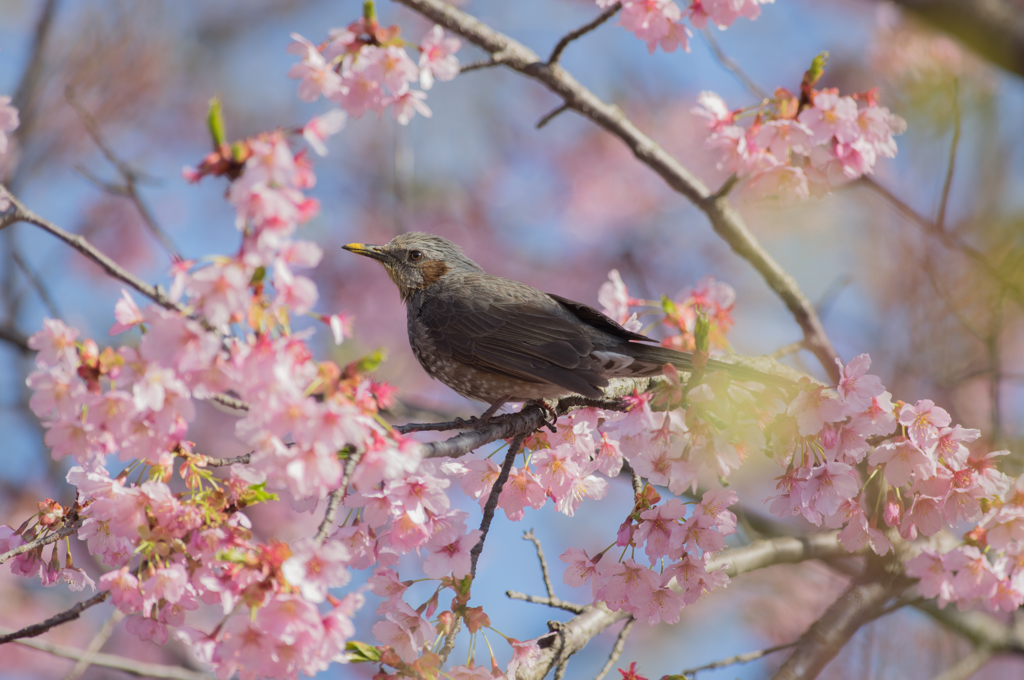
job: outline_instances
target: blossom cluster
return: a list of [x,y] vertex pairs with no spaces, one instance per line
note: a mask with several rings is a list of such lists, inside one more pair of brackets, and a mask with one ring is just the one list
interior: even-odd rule
[[[357,119],[369,111],[381,114],[390,107],[394,117],[401,125],[407,125],[416,113],[429,118],[433,114],[425,102],[427,92],[436,81],[450,81],[459,73],[459,66],[456,54],[462,43],[455,37],[445,37],[442,27],[435,25],[420,42],[418,63],[409,56],[398,27],[381,27],[372,13],[344,28],[331,29],[325,42],[317,46],[301,35],[292,34],[293,42],[287,51],[302,58],[288,72],[289,77],[299,80],[298,97],[304,101],[313,102],[323,96],[339,105],[341,111]],[[409,83],[418,83],[421,90],[412,89]]]
[[[621,3],[620,25],[646,43],[650,53],[654,53],[659,45],[665,52],[672,52],[679,48],[689,52],[689,39],[692,35],[690,29],[682,23],[683,11],[673,0],[596,0],[597,7],[608,9]],[[705,28],[709,22],[723,31],[740,18],[754,19],[759,18],[762,4],[772,4],[775,0],[692,0],[685,13],[693,27],[699,30]]]
[[[691,112],[707,119],[708,136],[704,147],[718,151],[717,169],[746,180],[746,189],[750,194],[763,197],[772,196],[787,200],[803,200],[828,193],[835,187],[872,172],[879,157],[894,158],[897,148],[894,137],[907,128],[904,120],[878,104],[876,90],[841,97],[836,88],[816,90],[811,86],[820,76],[820,66],[806,74],[800,98],[780,88],[773,97],[752,108],[731,110],[716,93],[705,91],[698,96],[698,105]],[[743,117],[751,118],[747,128],[739,124]]]

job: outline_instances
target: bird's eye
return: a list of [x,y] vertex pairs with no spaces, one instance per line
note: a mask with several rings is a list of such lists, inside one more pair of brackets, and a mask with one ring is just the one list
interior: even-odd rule
[[415,250],[411,250],[408,255],[410,261],[418,261],[422,259],[423,255],[421,251]]

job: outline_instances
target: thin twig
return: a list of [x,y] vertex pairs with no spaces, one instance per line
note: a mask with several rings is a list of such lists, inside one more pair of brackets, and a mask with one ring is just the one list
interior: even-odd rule
[[339,487],[333,491],[329,496],[324,518],[319,526],[317,533],[314,539],[317,544],[323,544],[328,536],[336,518],[338,508],[346,495],[348,484],[361,457],[361,452],[350,453],[345,463],[342,477]]
[[204,464],[208,467],[220,467],[229,466],[235,464],[249,464],[253,451],[233,458],[207,458]]
[[994,654],[994,650],[990,647],[985,646],[981,646],[972,650],[970,654],[945,671],[934,677],[933,680],[968,680],[989,661]]
[[447,635],[441,649],[439,650],[440,664],[443,665],[454,648],[457,636],[461,629],[463,616],[458,614],[451,629]]
[[453,421],[430,423],[409,423],[402,425],[395,425],[391,427],[401,434],[408,434],[413,432],[428,431],[446,431],[471,429],[474,424],[461,420],[453,420]]
[[114,609],[113,613],[107,619],[101,628],[93,637],[71,671],[65,676],[63,680],[77,680],[94,662],[96,656],[113,633],[116,626],[125,616],[120,610]]
[[961,253],[971,259],[991,278],[1008,291],[1018,304],[1024,305],[1024,291],[1017,284],[1006,277],[981,251],[967,243],[953,231],[937,229],[936,224],[919,213],[869,176],[864,176],[857,181],[867,187],[883,198],[908,220],[916,224],[928,234],[933,235],[948,249]]
[[32,540],[22,545],[0,554],[0,564],[5,563],[9,559],[59,541],[77,532],[80,527],[80,522],[71,522],[57,531]]
[[685,670],[680,673],[683,676],[690,677],[701,671],[710,670],[727,667],[733,665],[747,663],[761,658],[768,655],[794,646],[796,642],[789,642],[764,649],[737,655],[701,666]]
[[954,173],[959,143],[961,135],[961,115],[958,98],[958,83],[954,78],[952,96],[953,102],[954,126],[949,155],[948,163],[935,224],[935,229],[944,233],[946,220],[948,201],[950,194]]
[[621,8],[621,2],[616,2],[607,9],[596,18],[590,22],[579,28],[574,30],[562,37],[556,45],[547,61],[548,65],[553,65],[558,62],[562,53],[568,46],[573,41],[594,30],[613,17]]
[[20,140],[27,138],[35,126],[35,105],[45,64],[44,54],[54,21],[58,4],[56,0],[47,0],[41,11],[35,27],[32,43],[26,65],[12,99],[13,106],[19,110],[21,124],[12,134]]
[[508,590],[505,595],[510,599],[527,602],[564,610],[579,614],[586,610],[586,606],[562,600],[556,596],[542,597],[527,594],[516,591]]
[[16,328],[5,326],[0,326],[0,340],[4,341],[12,345],[24,354],[30,354],[34,352],[28,345],[28,338],[19,332]]
[[516,436],[510,444],[502,468],[491,490],[484,508],[480,527],[481,537],[471,550],[471,567],[470,576],[475,578],[477,563],[482,550],[494,514],[498,504],[498,498],[508,478],[513,464],[526,435],[521,434]]
[[800,340],[783,346],[768,355],[772,359],[777,360],[798,352],[804,348],[804,341]]
[[95,119],[76,98],[72,85],[65,88],[65,97],[77,114],[91,137],[107,160],[116,168],[122,178],[123,187],[112,187],[113,191],[126,197],[133,203],[147,227],[168,253],[176,258],[182,259],[178,249],[171,239],[156,221],[148,207],[138,193],[137,186],[141,174],[118,157],[106,142]]
[[702,30],[702,34],[716,60],[727,70],[731,72],[753,95],[762,100],[768,98],[768,94],[734,61],[726,55],[715,38],[709,26]]
[[536,125],[536,129],[540,129],[544,127],[558,115],[569,109],[568,105],[564,103],[543,116]]
[[13,632],[0,636],[0,644],[4,644],[18,639],[37,636],[56,626],[79,618],[83,611],[106,600],[110,596],[110,591],[100,591],[87,600],[78,603],[72,607],[40,623],[34,624]]
[[523,539],[531,541],[534,545],[536,550],[544,584],[547,593],[550,598],[554,598],[555,596],[553,587],[545,557],[540,541],[534,534],[532,529],[524,533]]
[[625,646],[625,644],[632,629],[636,622],[635,618],[631,616],[626,622],[623,628],[620,632],[614,645],[610,653],[609,658],[599,673],[595,676],[594,680],[602,680],[611,670],[620,658]]
[[241,411],[249,411],[249,405],[244,401],[235,397],[222,393],[212,397],[207,401],[212,401],[220,404],[230,409]]
[[[179,667],[143,662],[109,654],[98,653],[92,656],[91,665],[118,670],[135,676],[165,680],[213,680],[214,676],[199,672]],[[16,642],[21,645],[48,653],[55,656],[75,660],[84,659],[87,653],[81,650],[41,640],[24,639]]]
[[62,315],[44,283],[24,259],[21,254],[20,249],[15,246],[11,248],[11,257],[21,271],[39,296],[51,317],[61,319]]
[[30,210],[5,187],[0,184],[0,197],[6,197],[12,203],[12,209],[1,224],[16,222],[26,222],[39,227],[66,243],[103,269],[107,274],[129,285],[164,308],[187,315],[187,309],[179,303],[172,301],[159,289],[146,283],[123,268],[81,236],[69,233]]

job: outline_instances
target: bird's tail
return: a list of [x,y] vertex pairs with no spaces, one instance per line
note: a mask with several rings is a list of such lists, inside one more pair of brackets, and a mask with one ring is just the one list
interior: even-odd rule
[[[651,375],[660,373],[661,366],[668,363],[685,372],[693,372],[692,353],[678,351],[663,347],[631,343],[635,360],[647,364],[651,364]],[[754,369],[746,366],[713,359],[707,359],[705,371],[723,371],[729,375],[735,380],[743,382],[756,382],[762,384],[790,388],[797,384],[793,380]]]

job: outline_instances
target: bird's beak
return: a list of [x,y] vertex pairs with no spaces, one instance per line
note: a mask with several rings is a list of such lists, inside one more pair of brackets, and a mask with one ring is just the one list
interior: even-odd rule
[[343,249],[383,262],[387,261],[388,257],[388,253],[382,246],[357,243],[351,243],[343,246]]

